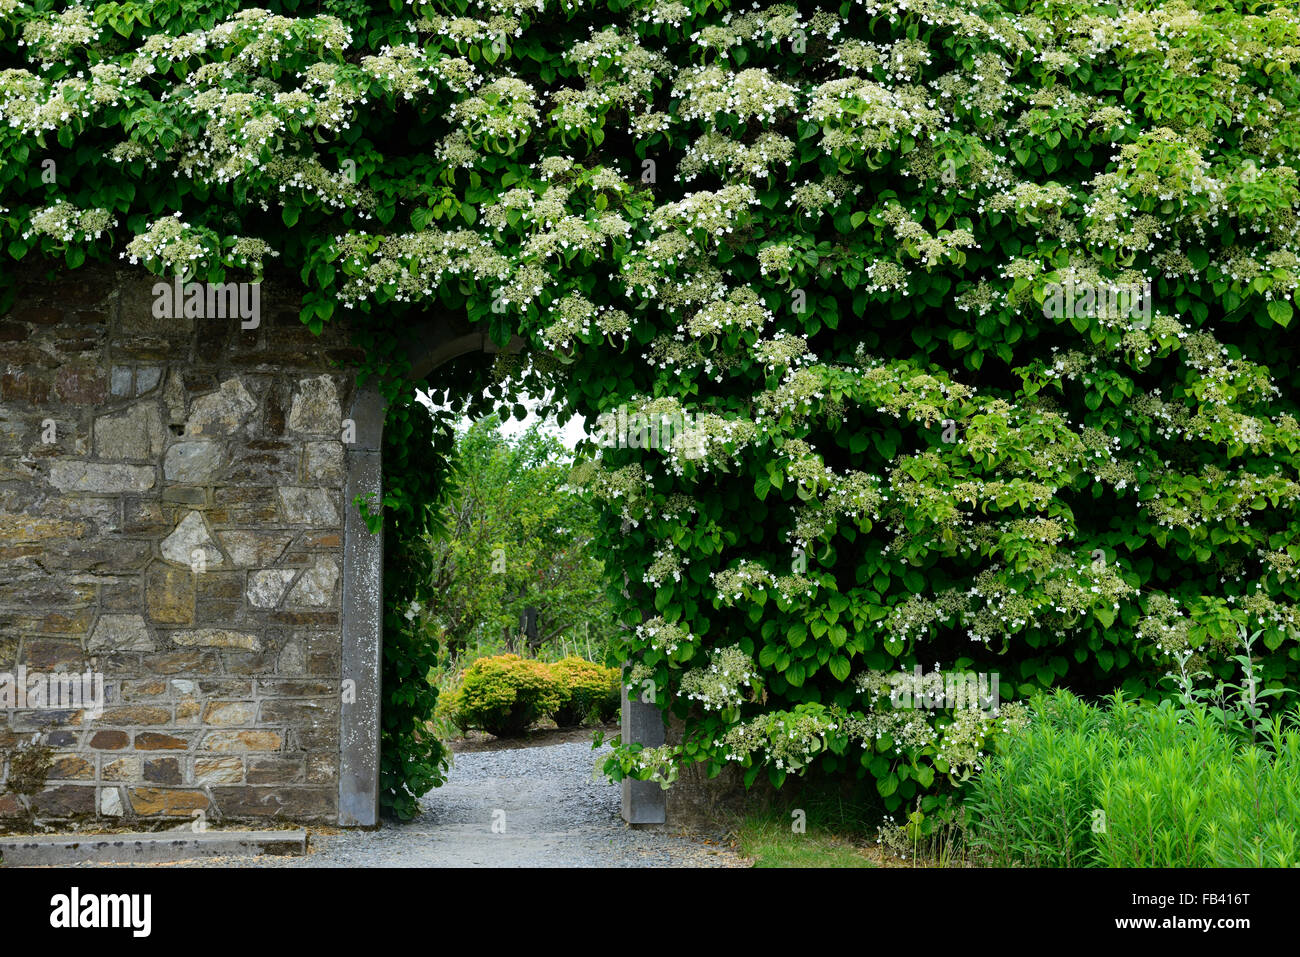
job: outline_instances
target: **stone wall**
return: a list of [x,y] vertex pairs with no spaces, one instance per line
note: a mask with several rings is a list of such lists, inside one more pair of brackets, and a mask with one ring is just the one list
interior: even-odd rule
[[13,754],[35,742],[54,749],[44,789],[30,797],[0,792],[0,819],[100,816],[121,819],[183,818],[333,820],[338,815],[344,493],[344,413],[353,399],[355,358],[339,325],[316,337],[299,322],[297,302],[276,293],[294,283],[263,283],[259,326],[243,330],[239,318],[155,318],[154,277],[138,272],[81,269],[54,283],[28,284],[0,323],[0,674],[92,673],[103,676],[104,708],[15,707],[32,701],[0,701],[0,752],[8,785]]

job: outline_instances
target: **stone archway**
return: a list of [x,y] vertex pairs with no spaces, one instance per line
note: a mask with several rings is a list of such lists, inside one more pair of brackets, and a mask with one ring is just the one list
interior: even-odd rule
[[[370,534],[356,509],[347,506],[344,528],[342,639],[342,672],[356,683],[353,700],[342,705],[339,786],[339,825],[371,827],[379,822],[379,787],[383,596],[383,533]],[[384,411],[383,397],[373,388],[358,388],[348,414],[355,426],[355,440],[345,451],[345,507],[357,496],[379,495],[382,488],[382,443]],[[465,319],[442,316],[414,328],[408,349],[413,387],[452,359],[469,354],[501,351],[482,327],[474,327]],[[623,781],[622,812],[624,820],[633,825],[665,823],[664,791],[654,782]],[[622,704],[622,740],[640,742],[651,748],[664,743],[663,717],[659,708],[628,697],[624,688]],[[509,353],[520,353],[526,343],[515,336],[505,348]]]

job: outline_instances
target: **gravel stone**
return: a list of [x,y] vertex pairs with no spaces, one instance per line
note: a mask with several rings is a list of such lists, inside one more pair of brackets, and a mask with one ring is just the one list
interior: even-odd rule
[[[385,822],[373,831],[348,830],[330,834],[312,831],[308,845],[314,850],[305,857],[226,857],[179,862],[168,866],[352,867],[745,867],[750,863],[723,844],[705,843],[722,835],[687,834],[671,827],[632,829],[620,817],[621,788],[592,774],[610,747],[593,750],[589,743],[577,742],[506,750],[459,753],[446,783],[421,798],[422,812],[409,822]],[[494,834],[493,821],[504,822],[504,832]]]

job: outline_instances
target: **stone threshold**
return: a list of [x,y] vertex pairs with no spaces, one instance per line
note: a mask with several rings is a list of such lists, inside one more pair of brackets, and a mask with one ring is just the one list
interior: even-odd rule
[[76,863],[160,863],[205,857],[261,855],[304,855],[307,849],[307,831],[298,830],[237,831],[233,830],[189,833],[169,832],[39,836],[0,838],[0,862],[5,866],[64,866]]

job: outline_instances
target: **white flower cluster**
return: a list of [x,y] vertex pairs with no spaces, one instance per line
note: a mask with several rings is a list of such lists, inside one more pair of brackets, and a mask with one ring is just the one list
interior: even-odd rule
[[19,46],[27,46],[36,60],[43,66],[67,60],[75,48],[88,46],[100,38],[100,29],[94,22],[91,8],[77,4],[57,13],[49,12],[25,23]]
[[709,652],[710,662],[708,666],[687,671],[683,676],[679,688],[680,694],[689,700],[700,702],[706,711],[719,711],[738,708],[744,701],[746,696],[742,689],[751,687],[751,682],[758,678],[758,672],[750,656],[744,653],[738,644],[714,649]]
[[109,210],[100,208],[81,210],[66,202],[58,202],[49,206],[33,210],[23,234],[24,239],[37,235],[44,235],[63,243],[98,239],[106,231],[116,226],[117,222]]
[[[697,640],[688,630],[677,624],[667,622],[659,615],[637,626],[636,631],[637,638],[653,650],[666,656],[673,656],[683,647],[693,647]],[[629,693],[636,693],[635,681],[629,684]]]

